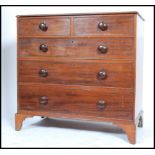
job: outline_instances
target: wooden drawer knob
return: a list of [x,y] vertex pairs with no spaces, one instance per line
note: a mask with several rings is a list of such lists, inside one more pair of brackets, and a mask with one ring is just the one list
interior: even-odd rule
[[47,31],[48,27],[46,23],[40,23],[39,26],[40,30],[45,31]]
[[97,103],[97,108],[100,109],[104,109],[106,104],[106,102],[102,100],[99,100]]
[[97,76],[99,80],[100,79],[104,79],[108,76],[107,75],[106,71],[102,70],[100,71],[99,71]]
[[48,50],[48,49],[47,45],[43,44],[42,43],[39,47],[39,49],[43,52],[47,52]]
[[42,105],[47,105],[48,103],[48,97],[46,96],[42,96],[41,98],[40,96],[39,103]]
[[98,47],[98,51],[103,54],[107,52],[108,50],[107,46],[103,45],[99,45]]
[[48,75],[48,71],[44,69],[41,69],[39,72],[39,76],[43,77],[47,77]]
[[101,22],[98,24],[98,28],[103,31],[107,30],[108,26],[105,22],[101,21],[103,22]]

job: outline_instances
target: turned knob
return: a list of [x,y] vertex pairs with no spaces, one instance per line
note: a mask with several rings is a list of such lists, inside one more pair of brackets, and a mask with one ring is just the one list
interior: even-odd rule
[[46,23],[40,23],[39,25],[39,29],[43,31],[47,31],[48,27]]
[[107,30],[108,26],[105,22],[101,21],[103,22],[101,22],[98,24],[98,28],[103,31]]
[[48,75],[48,71],[44,69],[41,69],[39,72],[39,76],[43,77],[47,77]]
[[108,50],[107,46],[103,45],[99,45],[98,47],[98,51],[103,54],[107,52]]
[[107,75],[106,71],[102,70],[100,71],[99,71],[97,75],[98,79],[104,79],[108,76]]
[[106,102],[102,100],[99,100],[97,103],[97,108],[100,109],[104,109],[105,107]]
[[47,45],[43,44],[42,43],[39,47],[39,49],[43,52],[47,52],[48,50],[48,49]]
[[39,103],[42,105],[47,105],[48,103],[48,97],[46,96],[41,96],[39,99]]

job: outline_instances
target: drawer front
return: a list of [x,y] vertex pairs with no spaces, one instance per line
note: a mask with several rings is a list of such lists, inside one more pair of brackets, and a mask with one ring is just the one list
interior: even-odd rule
[[18,23],[18,35],[21,36],[66,36],[70,34],[70,19],[66,17],[67,18],[58,17],[60,18],[19,18]]
[[78,36],[92,35],[102,35],[100,36],[109,35],[107,36],[117,35],[121,36],[122,35],[127,35],[131,36],[134,35],[134,15],[105,15],[101,16],[91,16],[79,17],[74,17],[74,34]]
[[47,111],[52,113],[71,114],[71,113],[79,115],[83,115],[101,117],[107,117],[125,119],[132,119],[133,103],[133,90],[131,89],[124,89],[104,88],[100,87],[80,86],[68,86],[54,85],[50,85],[40,84],[42,85],[34,84],[23,84],[19,85],[19,100],[20,104],[19,106],[21,110],[28,110]]
[[37,82],[48,83],[65,84],[69,84],[92,85],[102,86],[117,87],[129,88],[133,87],[133,64],[131,63],[127,63],[125,60],[124,63],[116,63],[114,60],[109,63],[107,60],[106,62],[100,61],[73,61],[75,60],[67,61],[32,61],[21,61],[23,60],[19,61],[19,81],[22,82]]
[[97,38],[95,39],[19,39],[18,46],[18,52],[19,56],[36,56],[65,57],[73,57],[94,58],[108,58],[110,59],[115,58],[119,59],[121,58],[128,59],[132,59],[134,54],[133,49],[134,45],[134,41],[133,38]]

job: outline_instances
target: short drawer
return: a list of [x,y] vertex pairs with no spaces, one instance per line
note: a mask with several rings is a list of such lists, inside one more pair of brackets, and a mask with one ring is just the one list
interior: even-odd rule
[[54,38],[56,39],[19,39],[18,44],[18,55],[22,57],[23,56],[37,56],[58,57],[71,57],[94,58],[121,59],[132,59],[134,56],[134,39],[132,38],[104,38],[88,39],[76,38],[68,39],[58,39]]
[[128,63],[125,61],[122,63],[113,60],[109,61],[89,61],[71,60],[57,61],[59,60],[51,61],[53,60],[47,61],[36,61],[30,60],[32,61],[20,61],[18,62],[19,74],[19,81],[22,82],[33,82],[50,83],[79,85],[77,84],[84,85],[92,85],[114,87],[118,87],[129,88],[133,87],[134,83],[133,84],[134,78],[134,72],[133,68],[134,68],[132,63]]
[[18,35],[19,37],[34,36],[66,36],[70,34],[70,18],[65,17],[53,18],[49,18],[45,17],[47,18],[19,18],[18,21]]
[[80,86],[68,86],[56,85],[36,84],[20,84],[19,87],[19,103],[20,110],[42,111],[46,111],[51,113],[72,114],[91,116],[101,117],[105,117],[123,119],[134,119],[132,118],[133,106],[133,89],[126,89],[104,88],[100,87]]
[[105,36],[103,35],[111,36],[115,35],[122,36],[130,36],[134,35],[134,15],[103,15],[98,16],[92,16],[74,17],[74,35],[80,36],[91,35],[91,36],[96,35]]

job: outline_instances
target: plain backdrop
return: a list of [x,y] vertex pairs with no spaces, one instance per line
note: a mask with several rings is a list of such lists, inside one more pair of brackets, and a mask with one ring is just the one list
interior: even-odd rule
[[84,0],[86,1],[82,0],[78,0],[76,1],[70,0],[1,0],[0,3],[0,4],[7,5],[52,5],[50,4],[55,5],[151,5],[155,4],[155,1],[153,0]]
[[[2,146],[5,147],[153,147],[153,133],[154,129],[153,124],[153,56],[153,27],[154,29],[153,20],[153,7],[50,7],[52,6],[44,7],[34,7],[3,7],[2,10],[2,77]],[[43,120],[39,117],[29,118],[24,121],[22,130],[18,132],[14,130],[14,115],[16,112],[16,94],[16,48],[16,15],[33,14],[45,14],[68,13],[100,12],[115,12],[118,11],[138,11],[143,17],[145,19],[144,26],[145,33],[144,34],[144,54],[143,87],[143,99],[144,121],[144,125],[143,129],[138,129],[137,134],[137,145],[132,145],[128,143],[126,135],[118,128],[109,124],[90,122],[83,122],[69,120],[53,119],[47,119]]]

